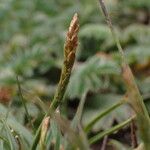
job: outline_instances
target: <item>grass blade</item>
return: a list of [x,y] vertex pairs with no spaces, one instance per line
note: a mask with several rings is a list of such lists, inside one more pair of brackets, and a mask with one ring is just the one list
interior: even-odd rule
[[109,135],[119,130],[120,129],[121,129],[127,125],[132,122],[132,120],[136,117],[132,117],[127,120],[109,129],[98,134],[91,138],[90,138],[89,142],[91,143],[89,144],[92,144],[96,142],[101,139],[107,135]]
[[84,131],[88,133],[97,122],[102,118],[108,114],[112,111],[120,106],[125,103],[125,100],[123,100],[119,101],[119,102],[115,104],[111,107],[107,109],[102,112],[101,112],[92,120],[88,123],[84,130],[86,130]]
[[75,128],[79,125],[77,124],[80,124],[82,115],[83,109],[85,103],[87,92],[85,92],[82,96],[78,107],[77,110],[77,111],[74,118],[73,119],[72,124],[71,122],[71,127],[74,128]]
[[82,140],[82,144],[83,143],[86,150],[87,150],[91,149],[89,148],[89,144],[87,138],[87,137],[84,132],[81,126],[81,120],[84,106],[87,94],[87,92],[84,92],[81,98],[79,105],[77,109],[77,111],[73,120],[71,124],[71,126],[72,128],[77,130],[78,129],[79,130],[79,134]]

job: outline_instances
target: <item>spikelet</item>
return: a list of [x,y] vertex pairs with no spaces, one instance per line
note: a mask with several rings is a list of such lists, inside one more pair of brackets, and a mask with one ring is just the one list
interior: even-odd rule
[[73,18],[70,24],[69,29],[67,33],[65,45],[65,56],[67,57],[69,53],[75,51],[77,47],[78,43],[78,36],[77,36],[79,29],[79,24],[77,12],[73,17]]
[[67,33],[66,39],[64,47],[64,51],[65,59],[66,60],[68,65],[71,67],[72,67],[74,62],[75,58],[76,49],[78,44],[78,36],[77,36],[79,29],[79,22],[77,12],[73,17],[73,18],[70,24],[69,29]]

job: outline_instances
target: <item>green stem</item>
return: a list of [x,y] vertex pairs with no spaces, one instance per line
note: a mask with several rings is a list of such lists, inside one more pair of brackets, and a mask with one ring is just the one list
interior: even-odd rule
[[125,58],[124,53],[122,48],[118,37],[114,30],[111,19],[106,8],[103,0],[99,0],[101,8],[106,19],[108,25],[111,31],[113,37],[116,43],[118,49],[120,53],[122,58],[123,74],[123,78],[125,82],[127,88],[129,99],[129,103],[136,113],[137,117],[137,121],[139,130],[140,131],[141,139],[142,139],[144,144],[145,150],[149,150],[150,144],[150,120],[148,112],[144,104],[143,99],[140,93],[137,85],[135,81],[134,76]]
[[30,116],[26,105],[24,100],[21,87],[20,82],[18,76],[16,76],[17,83],[19,92],[19,95],[22,102],[24,108],[29,122],[33,129],[34,129],[34,127]]
[[135,119],[135,116],[132,117],[125,121],[109,129],[98,134],[91,138],[90,138],[89,142],[91,143],[89,144],[92,144],[103,138],[104,136],[109,135],[121,129],[127,125],[131,122],[132,122],[133,119]]
[[126,61],[124,55],[124,53],[119,40],[117,35],[116,34],[113,26],[112,23],[111,19],[106,8],[103,0],[99,0],[101,8],[106,19],[106,21],[111,31],[113,37],[116,43],[118,49],[121,55],[123,61]]
[[[58,87],[54,96],[54,99],[53,99],[51,104],[49,108],[47,113],[46,114],[44,118],[45,118],[50,115],[52,116],[52,115],[57,107],[58,107],[61,102],[61,101],[63,98],[64,94],[66,90],[67,85],[68,85],[71,73],[70,71],[70,73],[66,75],[66,71],[65,62],[64,64],[61,75],[59,85],[58,83]],[[34,139],[33,144],[31,148],[31,150],[35,150],[37,146],[40,136],[41,129],[42,123],[41,123],[37,131]],[[63,84],[62,86],[62,82],[63,80]],[[65,81],[64,79],[65,77]]]
[[53,111],[54,113],[54,111],[61,103],[66,90],[67,86],[68,85],[71,73],[71,69],[73,68],[70,68],[69,72],[68,69],[66,67],[65,60],[64,63],[60,79],[58,86],[58,87],[55,94],[51,104],[46,115],[47,116],[49,116]]
[[120,106],[125,103],[125,100],[122,100],[120,101],[109,108],[105,110],[104,111],[99,113],[95,118],[88,123],[84,130],[86,130],[84,131],[88,133],[95,124],[96,123],[102,118],[109,113]]

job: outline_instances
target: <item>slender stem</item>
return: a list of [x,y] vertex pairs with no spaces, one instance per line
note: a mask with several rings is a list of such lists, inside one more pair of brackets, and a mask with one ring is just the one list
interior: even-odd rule
[[92,144],[96,142],[104,137],[113,133],[121,129],[127,125],[132,122],[133,119],[135,119],[135,116],[132,117],[125,121],[111,128],[96,135],[89,140],[90,144]]
[[108,114],[112,111],[120,106],[125,103],[125,100],[124,99],[120,101],[109,108],[105,110],[104,111],[99,113],[95,118],[88,123],[84,130],[86,130],[84,131],[88,133],[92,128],[95,124],[96,123],[102,118]]
[[106,8],[103,0],[99,0],[101,8],[106,19],[106,21],[111,31],[112,35],[113,36],[116,43],[118,49],[120,53],[123,60],[124,61],[125,61],[124,57],[124,53],[120,43],[117,35],[116,35],[114,27],[113,27],[111,19]]
[[114,30],[111,19],[105,6],[104,1],[105,0],[99,0],[101,8],[106,19],[108,25],[111,31],[112,35],[115,40],[117,46],[122,58],[122,64],[123,70],[122,72],[123,78],[127,88],[127,92],[129,97],[128,102],[134,110],[136,112],[137,118],[138,127],[140,132],[141,138],[142,139],[144,144],[145,150],[149,150],[150,144],[150,118],[147,110],[145,105],[144,104],[143,99],[140,93],[137,85],[135,81],[134,76],[125,58],[124,53],[122,48],[118,37]]
[[33,129],[34,127],[30,116],[26,105],[24,100],[21,88],[20,82],[18,76],[16,76],[17,83],[19,92],[19,95],[22,102],[24,108],[29,122],[32,127]]
[[70,77],[71,73],[71,72],[70,70],[67,74],[67,72],[65,64],[64,63],[61,75],[59,85],[58,83],[58,87],[54,96],[54,99],[53,99],[51,104],[46,115],[47,116],[49,116],[53,111],[54,113],[54,111],[61,103],[65,92],[68,84],[69,82]]

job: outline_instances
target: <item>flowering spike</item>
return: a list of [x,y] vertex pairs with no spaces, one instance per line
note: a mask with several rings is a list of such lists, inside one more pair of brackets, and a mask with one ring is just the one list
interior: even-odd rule
[[74,54],[78,44],[78,36],[77,36],[79,29],[79,22],[77,13],[74,14],[76,15],[74,15],[70,24],[69,29],[67,33],[66,40],[64,48],[65,57],[69,57],[68,56],[70,52],[74,52]]

